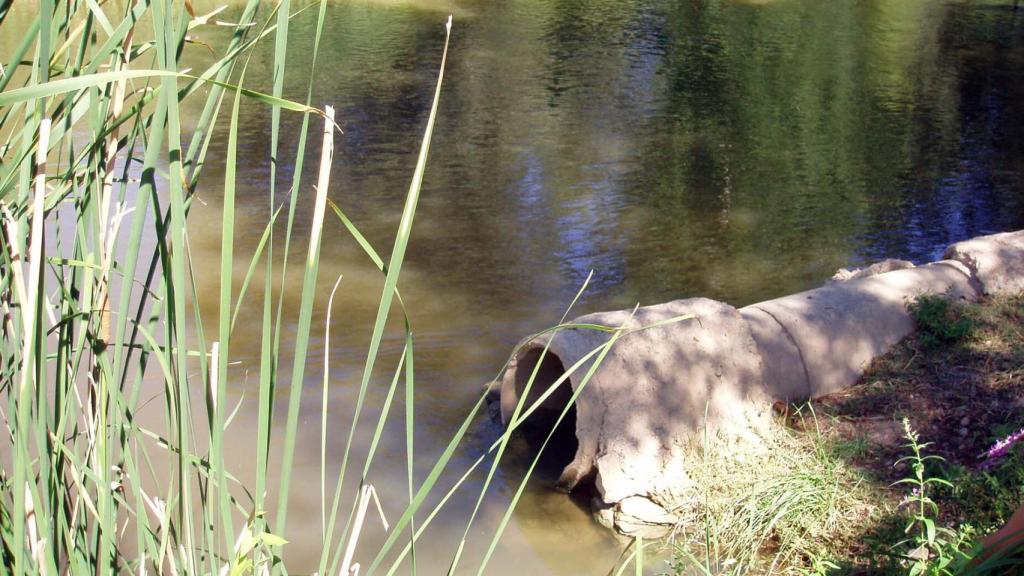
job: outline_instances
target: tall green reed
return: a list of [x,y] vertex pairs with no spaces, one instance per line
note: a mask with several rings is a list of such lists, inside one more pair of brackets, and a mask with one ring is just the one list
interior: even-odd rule
[[[336,127],[332,109],[311,106],[327,3],[319,1],[312,63],[304,104],[282,98],[290,19],[297,16],[288,0],[269,5],[250,0],[242,8],[226,48],[205,69],[183,72],[181,60],[186,43],[213,19],[173,0],[140,0],[118,7],[89,0],[42,0],[29,28],[15,30],[6,7],[0,11],[0,31],[23,35],[0,75],[0,211],[4,223],[0,246],[0,394],[4,396],[0,512],[0,562],[14,574],[157,572],[211,573],[286,572],[282,558],[298,422],[319,273],[319,253],[325,227],[339,225],[354,238],[385,279],[358,389],[355,411],[329,499],[326,449],[321,441],[321,574],[354,568],[353,552],[374,490],[368,478],[392,403],[401,388],[404,395],[408,502],[366,571],[416,569],[416,541],[486,457],[495,456],[477,502],[478,509],[510,436],[537,407],[519,406],[510,428],[442,493],[441,482],[460,444],[485,402],[482,394],[419,486],[414,481],[415,374],[413,329],[398,286],[416,212],[440,98],[451,27],[449,18],[434,96],[394,243],[385,261],[328,195]],[[217,322],[206,322],[198,304],[189,236],[189,214],[225,99],[230,98],[222,203]],[[243,306],[261,310],[254,486],[241,485],[225,466],[225,439],[234,412],[228,404],[233,329]],[[235,251],[235,199],[241,105],[271,107],[270,217],[249,261]],[[354,442],[393,303],[403,312],[405,342],[367,453],[355,455]],[[301,114],[302,121],[285,211],[276,182],[282,113]],[[303,274],[295,344],[286,347],[282,340],[284,287],[275,292],[271,277],[298,265]],[[273,85],[269,94],[244,88],[245,68],[253,46],[275,34]],[[608,342],[569,370],[586,370],[576,397],[624,330],[563,323],[556,327],[608,331]],[[303,162],[310,121],[323,121],[316,186],[303,186]],[[312,200],[314,218],[308,239],[293,232],[298,204]],[[287,385],[284,431],[275,430],[274,391]],[[511,516],[509,507],[477,571],[482,574]],[[265,272],[261,302],[246,299],[250,283],[261,269]],[[193,126],[183,125],[182,105],[194,99],[200,111]],[[357,485],[345,485],[350,459],[364,457]],[[271,469],[273,437],[282,437],[277,470]],[[466,545],[472,518],[451,562],[453,572]],[[140,414],[147,405],[163,421],[143,423]],[[150,400],[142,395],[154,380],[162,393]],[[518,486],[512,506],[519,500],[536,460]],[[292,259],[293,245],[306,246],[301,260]],[[239,284],[233,280],[237,263],[247,271]],[[266,498],[276,491],[277,509],[268,510]],[[282,359],[291,359],[291,373],[281,374]],[[323,402],[329,393],[325,358]],[[283,210],[285,232],[274,231]],[[343,524],[341,506],[352,501]],[[328,435],[325,411],[321,439]]]

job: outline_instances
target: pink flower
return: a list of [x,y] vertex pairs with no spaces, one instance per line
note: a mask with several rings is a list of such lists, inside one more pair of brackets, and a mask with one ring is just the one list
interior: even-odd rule
[[1019,441],[1024,438],[1024,427],[997,442],[979,457],[983,459],[981,466],[983,468],[990,468],[994,466],[998,460],[1006,456],[1012,446]]
[[897,507],[900,508],[904,506],[909,505],[919,500],[921,493],[920,487],[914,487],[910,494],[905,495],[898,504]]

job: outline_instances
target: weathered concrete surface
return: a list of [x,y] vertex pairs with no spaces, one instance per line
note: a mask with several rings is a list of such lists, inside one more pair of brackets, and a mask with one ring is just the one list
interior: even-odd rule
[[944,258],[961,262],[969,269],[971,274],[977,282],[980,289],[985,295],[1015,295],[1024,291],[1024,231],[1016,231],[980,237],[954,244],[945,249]]
[[739,311],[750,327],[752,335],[762,359],[764,370],[763,382],[768,395],[774,400],[793,402],[810,397],[811,393],[809,379],[802,354],[793,337],[771,314],[754,306],[748,306]]
[[[854,384],[872,359],[883,354],[913,330],[914,323],[906,307],[907,303],[923,293],[948,294],[952,297],[976,300],[979,296],[962,266],[955,262],[941,262],[826,285],[820,288],[752,305],[740,311],[751,323],[765,364],[766,386],[780,400],[793,400],[796,392],[807,390],[802,398],[814,397],[834,392]],[[791,351],[792,344],[796,347],[806,375],[803,379],[793,364],[795,356]],[[776,321],[774,326],[761,313]]]
[[914,264],[906,260],[892,259],[887,259],[875,263],[863,268],[851,268],[853,269],[842,268],[835,273],[830,280],[834,282],[852,280],[903,269],[913,268]]
[[[685,452],[702,433],[755,440],[755,432],[767,425],[771,401],[763,387],[762,361],[748,325],[733,306],[697,297],[639,309],[595,314],[582,317],[574,321],[635,330],[621,336],[580,394],[576,403],[576,434],[579,445],[574,459],[564,470],[559,484],[567,490],[593,474],[604,519],[620,531],[650,537],[668,532],[676,520],[672,512],[682,504],[688,484]],[[608,341],[610,333],[586,329],[568,329],[524,343],[501,380],[502,419],[507,424],[538,361],[541,368],[525,402],[531,404],[568,368]],[[548,419],[568,401],[568,389],[552,395],[550,405],[534,416]],[[592,359],[571,375],[571,387],[578,390]],[[686,314],[695,314],[697,318],[644,329],[640,328]],[[549,343],[548,355],[541,361],[541,350]]]

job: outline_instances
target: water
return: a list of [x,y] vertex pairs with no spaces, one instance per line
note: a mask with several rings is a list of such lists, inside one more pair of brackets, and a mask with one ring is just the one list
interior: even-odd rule
[[[678,1],[644,0],[367,1],[335,1],[329,6],[312,102],[335,105],[345,135],[338,137],[330,194],[384,255],[390,249],[429,108],[449,12],[455,16],[448,70],[411,245],[401,284],[416,335],[416,434],[419,482],[519,337],[554,323],[591,270],[594,278],[576,313],[621,308],[699,295],[741,305],[815,286],[841,267],[892,257],[924,262],[939,257],[946,244],[979,234],[1024,228],[1024,11],[1014,11],[1012,2],[881,0]],[[320,399],[325,355],[330,372],[328,476],[336,474],[382,281],[336,220],[327,221],[297,459],[286,556],[295,571],[311,570],[320,545]],[[532,483],[490,565],[491,574],[602,574],[612,566],[623,545],[593,523],[584,506],[552,491],[544,481]],[[249,103],[242,108],[236,251],[252,252],[269,214],[269,110]],[[243,479],[250,472],[259,350],[260,271],[233,341],[232,391],[243,406],[234,424],[234,468]],[[189,223],[202,309],[216,312],[220,205],[225,121]],[[393,521],[407,497],[402,398],[398,400],[371,477]],[[483,479],[476,475],[437,521],[419,555],[420,568],[434,574],[446,567]],[[474,568],[523,472],[527,455],[519,445],[500,471],[470,537],[468,566]],[[302,101],[308,81],[316,8],[293,19],[286,96]],[[357,445],[366,444],[403,342],[396,330],[386,341]],[[496,424],[478,417],[453,467],[462,469],[499,434]],[[290,182],[300,118],[284,114],[279,185]],[[269,41],[255,50],[245,85],[269,91],[273,48]],[[304,175],[296,231],[299,245],[308,237],[314,172]],[[285,279],[288,340],[294,336],[301,277]],[[328,294],[340,274],[329,349],[323,334]],[[383,531],[370,523],[356,558],[364,562]],[[320,150],[315,126],[305,162],[315,167]],[[206,29],[197,35],[212,44],[225,42],[224,30]],[[185,54],[199,63],[211,57],[195,44]],[[245,261],[237,269],[236,287],[245,274]]]

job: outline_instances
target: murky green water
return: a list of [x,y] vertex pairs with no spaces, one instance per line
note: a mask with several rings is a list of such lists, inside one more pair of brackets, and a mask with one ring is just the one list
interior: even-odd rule
[[[752,2],[681,0],[541,0],[374,2],[331,2],[315,85],[314,104],[334,104],[346,135],[339,137],[330,194],[384,254],[390,248],[429,107],[449,11],[455,14],[451,53],[433,144],[401,289],[409,305],[417,338],[417,463],[423,475],[519,337],[553,323],[592,269],[595,275],[578,313],[701,295],[740,305],[814,286],[840,268],[885,257],[934,260],[948,243],[975,235],[1024,227],[1024,13],[1008,2],[897,0],[787,0]],[[319,551],[319,416],[327,298],[337,275],[344,275],[336,300],[329,354],[331,434],[327,454],[331,471],[339,461],[382,281],[339,224],[331,220],[325,232],[320,290],[302,423],[288,556],[300,572]],[[609,569],[622,546],[592,522],[585,510],[538,482],[522,503],[489,571],[502,574],[597,574]],[[269,110],[251,104],[243,108],[237,251],[252,250],[269,214]],[[219,242],[221,155],[214,149],[190,228],[202,308],[215,310]],[[232,385],[244,402],[235,427],[254,426],[261,297],[257,289],[232,346],[238,362]],[[477,478],[438,521],[418,560],[428,574],[446,567],[481,482]],[[393,516],[406,496],[403,422],[397,417],[370,476]],[[521,455],[502,467],[480,523],[470,532],[470,567],[486,544],[523,470]],[[316,14],[312,9],[293,19],[287,95],[304,99]],[[247,86],[268,90],[273,51],[271,42],[257,49],[247,76]],[[457,462],[463,467],[498,434],[497,426],[481,417]],[[397,335],[386,342],[379,384],[369,396],[373,421],[401,343]],[[296,237],[307,237],[313,173],[304,177]],[[285,114],[281,158],[293,158],[299,118]],[[235,469],[244,477],[253,438],[239,432]],[[299,277],[285,280],[289,309],[298,308]],[[211,43],[223,42],[223,31],[209,30],[197,34]],[[282,160],[279,183],[290,181],[294,163]],[[366,552],[383,536],[379,528],[368,528]],[[306,165],[315,165],[320,149],[312,137]],[[200,46],[191,46],[188,58],[210,58]]]

